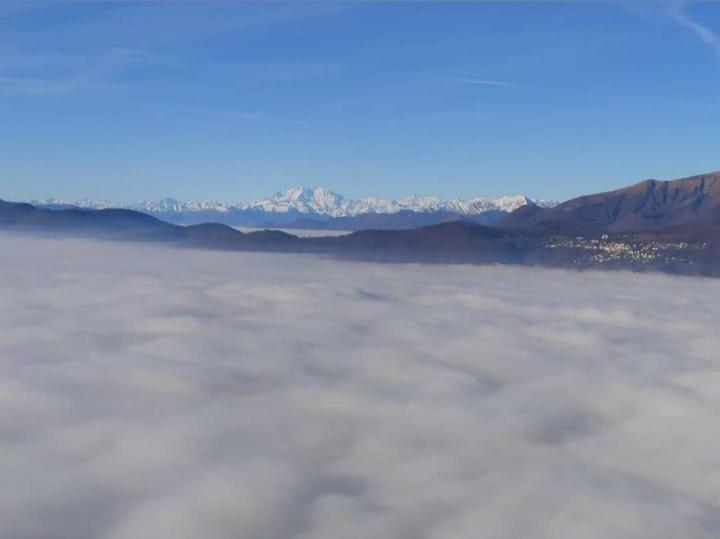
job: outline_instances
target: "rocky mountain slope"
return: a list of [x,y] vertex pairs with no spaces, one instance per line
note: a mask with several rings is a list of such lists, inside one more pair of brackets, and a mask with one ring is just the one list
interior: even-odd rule
[[647,232],[692,226],[707,226],[720,223],[720,171],[671,181],[648,180],[617,190],[575,198],[551,208],[527,207],[519,208],[500,222],[503,226],[564,231],[575,230],[589,232]]

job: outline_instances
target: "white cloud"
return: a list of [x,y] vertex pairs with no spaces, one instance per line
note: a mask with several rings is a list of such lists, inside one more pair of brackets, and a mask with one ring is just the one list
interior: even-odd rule
[[714,50],[716,54],[720,55],[720,36],[714,30],[691,17],[687,12],[685,8],[686,2],[673,3],[669,9],[669,14],[676,22],[692,31],[704,43],[708,45]]
[[581,273],[513,268],[354,264],[303,256],[211,252],[73,240],[35,239],[0,235],[0,478],[0,516],[3,537],[75,539],[293,538],[494,539],[716,538],[720,533],[720,440],[715,432],[720,402],[719,336],[720,294],[716,281],[645,275]]
[[510,88],[516,88],[522,86],[516,83],[505,81],[489,79],[465,78],[460,78],[455,80],[461,84],[483,86],[488,86]]

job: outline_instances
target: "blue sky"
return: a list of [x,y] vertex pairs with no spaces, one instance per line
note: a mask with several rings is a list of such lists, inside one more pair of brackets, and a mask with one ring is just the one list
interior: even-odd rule
[[49,1],[0,4],[0,198],[87,197],[125,201],[173,196],[183,199],[249,200],[293,185],[321,184],[348,196],[398,197],[414,193],[446,197],[524,193],[532,196],[558,199],[618,187],[647,177],[672,178],[720,168],[720,3],[650,3],[326,2],[322,3],[98,2],[65,3]]

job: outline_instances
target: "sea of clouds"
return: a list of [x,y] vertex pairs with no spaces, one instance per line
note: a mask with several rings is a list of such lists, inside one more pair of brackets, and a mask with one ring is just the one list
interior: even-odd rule
[[498,267],[391,265],[342,262],[308,256],[210,252],[140,245],[0,235],[0,537],[15,539],[691,539],[720,537],[720,281],[618,273],[586,273]]

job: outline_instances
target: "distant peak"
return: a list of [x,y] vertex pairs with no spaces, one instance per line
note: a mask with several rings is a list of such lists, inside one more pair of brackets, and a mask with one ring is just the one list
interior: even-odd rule
[[40,203],[45,205],[54,204],[73,205],[90,208],[122,207],[159,214],[206,211],[227,212],[233,210],[250,210],[271,213],[294,213],[335,217],[348,217],[367,213],[390,214],[402,211],[427,212],[443,211],[465,215],[476,215],[490,211],[511,212],[520,207],[531,204],[536,204],[545,207],[555,206],[555,202],[531,199],[523,195],[506,195],[494,198],[484,197],[444,200],[436,196],[427,196],[415,194],[403,198],[393,199],[384,199],[373,197],[358,199],[347,199],[322,185],[296,186],[246,204],[203,201],[190,201],[184,202],[172,197],[140,202],[135,204],[118,204],[107,201],[46,199]]

